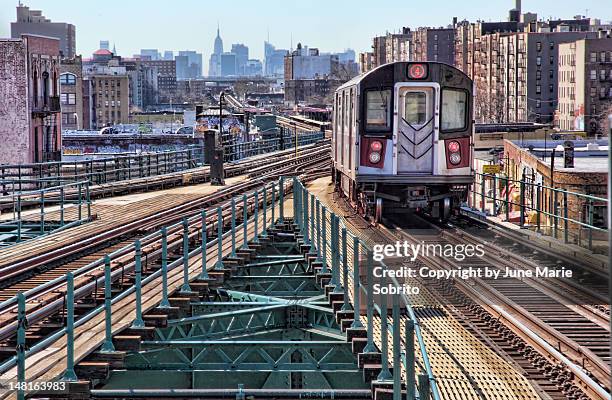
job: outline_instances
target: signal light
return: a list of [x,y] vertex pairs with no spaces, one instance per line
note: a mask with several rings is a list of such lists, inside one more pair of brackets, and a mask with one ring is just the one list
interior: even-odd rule
[[459,152],[460,148],[460,144],[456,141],[452,141],[448,143],[448,150],[452,153],[454,153]]
[[424,64],[411,64],[408,68],[408,77],[411,79],[422,79],[426,78],[427,74],[427,66]]
[[379,141],[372,141],[370,145],[370,149],[373,151],[378,152],[382,149],[382,143]]
[[450,163],[454,165],[456,165],[460,163],[461,161],[461,157],[459,153],[451,153],[449,157]]

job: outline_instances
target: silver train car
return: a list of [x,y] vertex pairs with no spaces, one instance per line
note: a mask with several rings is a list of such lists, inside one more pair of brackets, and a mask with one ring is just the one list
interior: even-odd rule
[[336,187],[362,215],[376,222],[380,221],[384,210],[392,209],[396,212],[414,209],[425,211],[437,218],[446,219],[467,199],[468,189],[474,178],[472,167],[473,149],[473,81],[461,71],[447,64],[432,62],[397,62],[380,66],[347,82],[336,90],[333,104],[332,147],[332,179]]

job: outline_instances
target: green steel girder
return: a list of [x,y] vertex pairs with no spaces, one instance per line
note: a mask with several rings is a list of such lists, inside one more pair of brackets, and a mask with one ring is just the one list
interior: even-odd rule
[[226,287],[236,290],[279,297],[297,297],[302,298],[315,296],[321,294],[322,290],[317,284],[314,277],[294,276],[250,276],[248,277],[237,277],[230,280],[226,281]]
[[260,275],[272,276],[276,275],[281,276],[294,276],[298,275],[303,276],[310,273],[310,269],[303,258],[299,260],[289,261],[278,260],[269,262],[252,263],[242,266],[238,266],[236,272],[236,276],[240,277],[243,276]]
[[213,370],[236,371],[326,371],[353,370],[357,368],[356,360],[351,350],[351,344],[344,342],[332,341],[214,341],[191,340],[187,341],[143,341],[142,346],[145,350],[130,354],[126,357],[124,365],[126,369],[135,370],[167,369],[180,370]]
[[[259,307],[251,307],[239,309],[231,309],[225,312],[217,312],[169,321],[167,327],[156,329],[156,337],[161,340],[222,339],[228,339],[257,333],[271,329],[286,328],[309,329],[330,333],[337,337],[341,337],[342,333],[331,309],[312,305],[305,303],[290,303],[272,304],[261,306],[265,303],[248,303],[252,304],[259,304]],[[234,303],[240,305],[245,303]]]
[[289,256],[300,255],[300,249],[298,245],[294,242],[275,242],[261,251],[261,255],[269,257],[270,256],[278,255],[283,256]]

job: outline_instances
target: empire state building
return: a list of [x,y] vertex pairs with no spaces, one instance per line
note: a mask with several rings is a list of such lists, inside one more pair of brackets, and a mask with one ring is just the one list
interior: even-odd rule
[[209,76],[221,76],[221,56],[223,52],[223,42],[220,36],[220,31],[218,25],[217,34],[214,43],[214,51],[212,55],[211,53],[209,64]]

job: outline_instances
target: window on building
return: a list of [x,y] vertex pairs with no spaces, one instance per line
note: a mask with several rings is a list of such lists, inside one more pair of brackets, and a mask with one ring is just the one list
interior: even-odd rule
[[597,71],[595,70],[590,70],[590,79],[592,80],[596,80],[597,78]]
[[115,107],[115,101],[113,101],[115,100],[111,101],[111,106],[114,107]]
[[549,92],[552,93],[554,92],[554,86],[553,84],[549,84]]
[[551,56],[550,55],[549,60],[550,65],[553,65],[554,63],[554,58],[555,57]]
[[541,64],[542,60],[540,56],[537,56],[536,60],[536,64],[537,66],[541,66]]
[[549,72],[549,78],[553,79],[554,77],[554,71],[551,69]]
[[549,46],[550,50],[553,50],[554,48],[554,42],[549,42]]
[[541,70],[537,70],[536,73],[536,79],[539,80],[541,79]]
[[60,98],[61,104],[66,105],[75,105],[76,103],[76,94],[72,93],[62,93],[60,96]]
[[606,93],[607,91],[605,87],[601,87],[603,88],[600,88],[600,98],[604,98],[606,97]]
[[117,106],[120,107],[121,106],[121,102],[119,99],[117,102]]
[[605,51],[601,51],[600,54],[600,62],[606,62],[606,53]]
[[536,94],[541,94],[541,85],[536,85]]
[[107,99],[105,102],[105,106],[108,107],[109,106],[109,102]]
[[536,48],[539,53],[542,49],[542,42],[537,42],[536,47]]
[[117,112],[117,118],[120,119],[121,117],[121,112],[119,109]]
[[435,34],[434,36],[434,40],[437,41],[438,39],[438,34]]
[[536,100],[536,108],[541,108],[541,100],[537,99],[539,100]]
[[591,52],[590,55],[590,62],[597,62],[597,53],[595,52]]
[[598,72],[600,72],[599,76],[600,74],[600,80],[604,81],[606,78],[606,71],[603,69]]
[[593,99],[597,94],[596,87],[591,87],[590,90],[590,95]]
[[60,75],[60,84],[63,85],[75,85],[76,83],[76,75],[75,75],[71,73],[64,73]]

